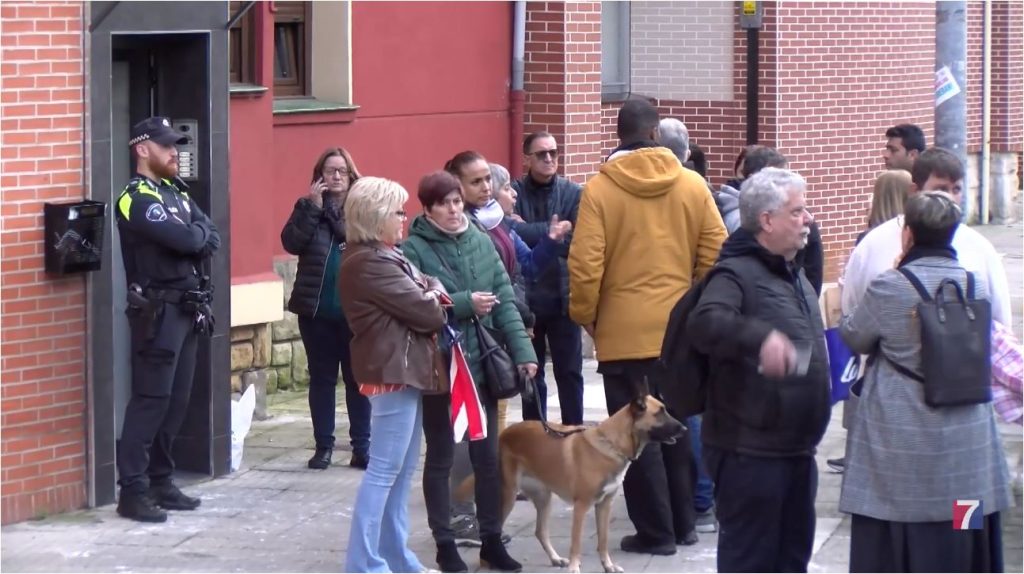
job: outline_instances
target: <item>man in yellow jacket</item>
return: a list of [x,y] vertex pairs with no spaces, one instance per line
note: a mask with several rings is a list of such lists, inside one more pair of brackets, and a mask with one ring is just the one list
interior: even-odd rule
[[[609,415],[629,403],[638,384],[646,376],[652,394],[664,383],[656,364],[671,309],[687,289],[711,269],[727,234],[722,219],[704,180],[696,173],[683,167],[671,151],[654,142],[660,118],[656,109],[646,100],[628,100],[619,111],[617,129],[620,145],[583,189],[576,229],[568,260],[570,279],[570,316],[594,337]],[[629,469],[623,482],[628,514],[638,533],[624,537],[621,544],[623,551],[667,555],[676,553],[676,545],[696,543],[692,495],[696,469],[690,456],[689,438],[684,438],[671,445],[649,444]]]

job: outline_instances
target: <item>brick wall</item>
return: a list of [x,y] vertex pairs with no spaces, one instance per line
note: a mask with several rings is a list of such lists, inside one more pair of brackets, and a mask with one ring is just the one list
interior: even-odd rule
[[[992,69],[992,79],[993,83],[991,96],[992,122],[991,143],[993,151],[1014,151],[1024,156],[1024,86],[1024,5],[1020,2],[994,2],[993,6]],[[1018,170],[1018,177],[1024,180],[1024,175]]]
[[[983,24],[983,2],[967,2],[967,26],[966,93],[966,121],[967,153],[979,153],[982,145],[982,88]],[[929,140],[930,145],[934,142]]]
[[790,159],[792,168],[807,177],[809,205],[821,227],[827,258],[826,277],[835,278],[838,263],[847,256],[856,235],[864,229],[873,181],[883,166],[881,156],[885,129],[897,123],[908,122],[921,125],[932,142],[935,27],[935,13],[933,4],[873,3],[782,4],[776,7],[778,20],[777,147]]
[[83,3],[73,2],[7,2],[0,6],[2,99],[0,106],[2,141],[2,230],[0,235],[2,290],[2,322],[0,402],[2,437],[0,441],[0,482],[2,486],[2,523],[10,523],[42,514],[81,507],[86,503],[85,280],[82,276],[54,280],[43,273],[43,203],[83,199]]
[[600,162],[601,89],[600,2],[527,2],[525,71],[524,86],[526,92],[524,134],[544,129],[555,136],[562,151],[560,169],[565,176],[582,183],[596,172]]

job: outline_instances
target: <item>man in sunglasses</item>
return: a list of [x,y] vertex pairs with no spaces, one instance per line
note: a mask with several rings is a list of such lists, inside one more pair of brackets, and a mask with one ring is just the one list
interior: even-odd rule
[[[540,364],[536,378],[540,412],[531,406],[524,406],[524,418],[536,420],[546,409],[547,387],[544,380],[544,363],[548,344],[550,348],[561,411],[561,423],[569,425],[582,424],[583,415],[582,339],[580,327],[568,317],[569,292],[567,262],[571,237],[571,232],[558,247],[558,265],[552,265],[527,286],[527,300],[536,317],[534,345]],[[559,152],[555,138],[549,132],[533,132],[525,138],[523,148],[528,173],[512,184],[519,196],[512,217],[512,227],[530,248],[535,247],[547,233],[553,216],[575,225],[582,187],[557,173]]]

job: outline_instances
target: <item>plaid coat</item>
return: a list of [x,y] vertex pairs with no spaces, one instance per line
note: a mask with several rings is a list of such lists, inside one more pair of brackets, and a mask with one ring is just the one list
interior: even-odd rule
[[[897,372],[886,359],[870,361],[861,397],[847,439],[846,461],[839,507],[841,511],[894,522],[952,521],[953,502],[958,499],[981,499],[985,515],[1011,507],[1009,474],[991,403],[933,409],[924,403],[922,384]],[[873,280],[860,304],[840,321],[841,334],[853,351],[868,354],[881,350],[891,359],[910,370],[920,373],[921,344],[919,326],[913,315],[919,296],[908,280],[895,270],[889,270]],[[952,277],[965,286],[966,273],[954,259],[926,256],[907,265],[929,291],[934,291],[943,278]],[[977,277],[976,296],[980,299],[989,296],[984,277]]]

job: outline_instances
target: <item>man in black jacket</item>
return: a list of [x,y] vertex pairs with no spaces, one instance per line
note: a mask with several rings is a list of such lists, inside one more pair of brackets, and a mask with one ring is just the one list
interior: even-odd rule
[[[568,317],[569,296],[567,259],[571,240],[571,233],[559,246],[558,265],[552,265],[527,285],[527,300],[536,317],[534,329],[534,347],[540,363],[536,380],[541,412],[546,413],[547,387],[544,380],[544,367],[547,344],[551,349],[551,356],[558,392],[562,423],[569,425],[582,424],[583,418],[582,340],[580,327]],[[551,134],[542,131],[533,133],[525,138],[523,149],[528,167],[527,174],[512,184],[518,195],[511,226],[531,249],[547,234],[553,216],[576,225],[581,186],[557,174],[558,150],[556,140]],[[525,406],[524,419],[538,419],[538,414],[535,408]]]
[[687,331],[695,347],[710,358],[707,404],[702,427],[705,464],[716,481],[715,500],[720,529],[717,560],[719,572],[805,572],[811,555],[815,526],[814,502],[817,488],[817,471],[813,455],[827,425],[830,413],[829,375],[821,315],[813,288],[794,258],[806,245],[811,219],[804,202],[805,182],[796,172],[767,167],[746,181],[740,199],[741,227],[726,240],[711,279],[688,322]]

